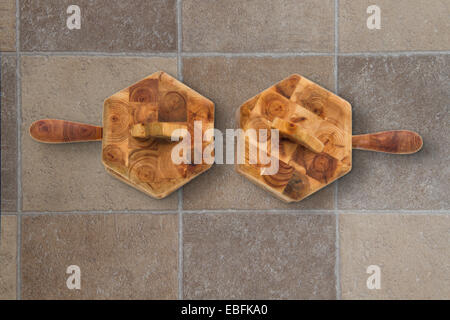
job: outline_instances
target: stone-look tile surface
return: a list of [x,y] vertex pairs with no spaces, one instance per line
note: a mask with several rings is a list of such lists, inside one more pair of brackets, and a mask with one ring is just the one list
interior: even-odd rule
[[[236,129],[235,113],[239,106],[263,90],[294,73],[298,73],[305,76],[329,89],[334,89],[333,70],[333,57],[264,58],[229,58],[215,57],[205,58],[189,58],[183,59],[183,78],[185,83],[215,102],[215,125],[225,136],[225,129]],[[216,164],[209,170],[183,188],[183,208],[188,210],[199,209],[283,209],[290,208],[313,209],[333,209],[334,185],[330,185],[308,198],[298,203],[286,204],[274,197],[270,193],[255,185],[235,171],[234,165]]]
[[[178,245],[178,236],[177,215],[122,215],[118,214],[108,215],[52,215],[24,216],[22,222],[22,248],[21,253],[22,299],[176,299],[178,287],[177,275]],[[67,277],[66,268],[71,265],[78,265],[81,271],[81,290],[68,290],[66,283]]]
[[17,216],[10,216],[2,215],[0,218],[1,219],[0,250],[0,300],[9,299],[16,299],[16,289],[17,249]]
[[15,51],[16,43],[16,0],[0,0],[0,35],[1,33],[0,42],[0,51]]
[[12,56],[1,56],[1,77],[0,81],[1,87],[1,99],[0,103],[1,107],[1,211],[6,211],[13,212],[17,210],[17,118],[16,95],[16,58]]
[[[347,299],[450,299],[450,215],[401,215],[397,214],[369,215],[359,215],[349,214],[340,216],[340,226],[341,280],[342,298]],[[369,276],[366,272],[369,265],[379,265],[381,273],[381,289],[368,290],[366,283]]]
[[353,172],[339,180],[338,205],[340,209],[437,209],[448,210],[450,206],[448,191],[450,187],[450,142],[448,138],[450,134],[450,103],[450,56],[385,57],[339,57],[339,87],[340,95],[351,103],[353,108],[353,134],[395,129],[404,129],[416,131],[425,139],[423,149],[418,153],[411,155],[393,155],[362,151],[353,151]]
[[215,213],[213,214],[187,214],[183,215],[184,266],[184,298],[189,299],[335,299],[335,215],[311,215],[247,213]]
[[292,51],[299,52],[315,51],[320,52],[330,52],[334,50],[334,0],[308,0],[304,1],[288,0],[279,1],[261,0],[250,0],[244,1],[236,0],[218,1],[184,0],[182,9],[183,21],[183,50],[192,52],[213,51],[224,52],[288,52]]
[[[20,39],[22,51],[70,51],[145,52],[161,52],[176,51],[177,38],[176,15],[176,0],[136,0],[132,1],[108,0],[79,0],[75,2],[68,0],[20,0],[21,19],[20,28]],[[65,21],[72,15],[65,12],[71,4],[79,5],[81,13],[81,29],[69,30]]]
[[[432,50],[450,50],[450,39],[448,30],[450,29],[450,2],[441,0],[398,0],[394,1],[388,0],[379,0],[375,1],[369,0],[340,0],[339,5],[339,46],[341,52],[381,51]],[[366,11],[369,6],[374,4],[380,7],[381,13],[381,29],[368,29],[367,20],[370,15]]]
[[177,75],[176,58],[137,58],[115,57],[23,57],[21,69],[22,75],[22,169],[23,211],[33,211],[148,210],[177,209],[178,198],[176,192],[164,200],[155,200],[111,176],[105,171],[101,161],[101,142],[51,145],[36,142],[28,134],[29,125],[34,121],[43,118],[51,118],[64,119],[93,124],[102,125],[102,116],[103,100],[118,91],[159,70],[164,70],[172,75]]

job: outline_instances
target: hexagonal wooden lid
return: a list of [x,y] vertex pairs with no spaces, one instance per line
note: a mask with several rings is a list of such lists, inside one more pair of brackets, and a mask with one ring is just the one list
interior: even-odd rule
[[[173,128],[187,128],[193,138],[194,121],[201,121],[203,131],[214,127],[214,104],[209,100],[164,72],[157,72],[127,88],[123,89],[105,100],[104,104],[103,117],[102,161],[107,171],[121,180],[155,198],[163,198],[211,167],[211,164],[174,164],[171,158],[172,149],[178,143],[153,135],[138,137],[140,134],[132,134],[131,130],[147,126],[159,132]],[[202,150],[209,144],[203,144]],[[170,137],[170,134],[163,134]]]
[[352,128],[351,105],[346,101],[313,82],[299,75],[294,74],[264,91],[246,102],[238,109],[237,120],[239,127],[245,130],[250,129],[279,129],[280,134],[279,153],[279,169],[277,173],[272,175],[262,175],[265,166],[258,164],[250,164],[248,160],[248,144],[253,142],[246,136],[246,157],[245,164],[237,164],[237,171],[258,185],[269,191],[279,198],[288,202],[299,201],[310,195],[349,172],[352,166]]

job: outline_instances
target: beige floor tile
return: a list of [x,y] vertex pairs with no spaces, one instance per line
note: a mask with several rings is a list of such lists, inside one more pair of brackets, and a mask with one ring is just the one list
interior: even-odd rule
[[[382,51],[397,51],[416,50],[421,51],[450,50],[450,38],[448,30],[450,29],[450,2],[443,0],[379,0],[375,1],[369,0],[339,0],[339,47],[341,52]],[[372,15],[367,13],[367,8],[371,5],[377,5],[380,9],[381,25],[379,30],[367,28],[367,19]]]
[[[201,58],[189,58],[183,59],[183,76],[185,83],[215,102],[215,126],[225,134],[225,129],[232,129],[236,127],[235,120],[235,112],[239,106],[252,97],[268,87],[294,73],[299,73],[313,80],[330,89],[334,89],[333,70],[333,57],[304,57],[275,59],[271,58],[241,58],[203,57]],[[334,184],[330,185],[309,198],[298,203],[286,204],[274,197],[266,191],[256,186],[236,172],[233,165],[216,164],[208,171],[183,188],[183,208],[188,210],[197,209],[284,209],[288,208],[307,209],[334,209]]]
[[[20,30],[20,43],[22,51],[89,51],[112,52],[175,52],[177,47],[176,0],[159,1],[155,0],[137,0],[124,2],[119,0],[79,0],[75,2],[68,0],[20,0],[21,17]],[[71,30],[66,26],[67,20],[71,15],[66,13],[69,6],[74,4],[78,5],[81,13],[81,28]]]
[[16,299],[16,278],[17,260],[17,216],[11,216],[1,215],[1,226],[0,259],[0,300],[8,299]]
[[101,162],[101,146],[100,142],[72,144],[50,145],[39,143],[31,139],[27,132],[30,124],[34,121],[43,118],[57,118],[101,125],[102,117],[103,100],[123,88],[158,70],[163,70],[176,77],[177,71],[175,58],[85,57],[23,57],[21,69],[22,75],[22,153],[22,175],[23,211],[32,211],[151,210],[177,209],[177,193],[163,200],[155,200],[107,174]]
[[[347,214],[340,216],[340,244],[341,282],[342,298],[347,299],[450,299],[450,216],[437,214],[423,215],[379,214],[362,215]],[[366,273],[367,267],[376,264],[380,269],[380,289],[367,289],[367,281],[371,274]]]
[[0,42],[0,51],[6,52],[9,51],[16,51],[16,0],[2,0],[0,3],[0,35],[1,33]]
[[278,1],[260,0],[252,0],[242,1],[236,0],[218,1],[184,0],[182,9],[183,19],[183,50],[191,52],[215,52],[287,52],[291,51],[300,52],[314,51],[321,52],[334,52],[334,0],[309,0],[305,1],[287,0]]
[[[176,299],[178,290],[177,272],[178,250],[178,215],[143,215],[127,214],[91,215],[87,214],[75,215],[50,215],[26,216],[22,218],[22,246],[21,255],[22,299]],[[66,272],[67,266],[75,265],[80,268],[80,290],[68,288],[66,282],[69,276]]]
[[183,262],[184,282],[183,289],[185,299],[335,299],[335,215],[311,215],[246,213],[214,213],[212,214],[183,214],[183,226],[184,258]]
[[450,187],[450,172],[448,164],[450,160],[450,142],[447,138],[450,134],[450,115],[449,111],[450,91],[450,56],[446,55],[429,56],[367,57],[339,57],[339,93],[353,105],[353,133],[356,134],[396,129],[404,129],[416,131],[423,136],[424,144],[423,148],[419,153],[410,155],[394,155],[362,151],[353,151],[353,168],[351,173],[339,180],[338,201],[338,209],[389,209],[448,210],[450,206],[448,191]]
[[0,58],[1,62],[1,99],[0,103],[1,107],[1,211],[13,212],[17,211],[17,117],[16,94],[16,57],[10,56],[3,56]]

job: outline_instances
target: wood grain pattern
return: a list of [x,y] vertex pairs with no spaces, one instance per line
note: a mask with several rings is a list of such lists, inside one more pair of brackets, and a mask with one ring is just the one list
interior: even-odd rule
[[272,122],[271,128],[279,130],[281,135],[287,138],[295,143],[300,144],[314,152],[318,153],[322,152],[324,148],[324,144],[317,138],[306,130],[302,129],[300,126],[288,121],[279,118],[275,118]]
[[39,142],[52,143],[82,142],[93,141],[97,141],[102,139],[102,129],[101,127],[63,120],[51,119],[44,119],[33,122],[29,129],[30,136]]
[[[108,172],[128,184],[142,191],[155,198],[164,198],[183,185],[211,167],[211,165],[205,163],[194,165],[173,163],[171,156],[173,148],[179,143],[169,140],[175,129],[187,129],[193,138],[194,121],[201,121],[203,133],[210,128],[214,128],[214,104],[207,99],[164,72],[156,73],[117,93],[105,100],[103,112],[103,123],[102,160]],[[210,144],[206,143],[201,146],[202,150],[194,150],[200,153]],[[193,140],[190,148],[194,151]]]
[[[249,161],[249,145],[260,146],[257,142],[266,143],[257,137],[251,139],[246,136],[246,152],[245,163],[236,166],[237,171],[254,183],[262,187],[286,202],[299,201],[315,192],[349,172],[352,167],[352,148],[400,154],[416,153],[422,146],[422,139],[417,133],[403,130],[382,132],[352,137],[352,128],[351,107],[349,103],[313,82],[299,75],[293,75],[257,95],[243,104],[236,112],[238,126],[244,130],[253,129],[257,130],[271,128],[278,129],[280,134],[279,153],[276,160],[279,165],[279,171],[272,175],[266,175],[268,166],[257,163],[252,165]],[[265,140],[271,138],[269,134]]]
[[393,131],[387,131],[369,134],[359,135],[353,136],[352,141],[353,148],[357,149],[398,154],[409,154],[417,152],[423,147],[423,141],[420,135],[415,132],[404,130],[395,130]]
[[[202,124],[202,138],[206,130],[214,128],[214,104],[209,100],[164,72],[159,71],[106,99],[103,106],[103,128],[96,126],[61,120],[45,119],[34,122],[30,128],[30,135],[38,141],[48,143],[61,143],[102,140],[102,161],[107,172],[115,177],[157,199],[164,198],[212,166],[204,161],[196,164],[184,163],[177,164],[172,161],[172,151],[179,142],[171,141],[172,134],[178,129],[186,129],[192,138],[187,148],[192,154],[203,154],[206,147],[214,157],[214,141],[203,142],[200,146],[194,145],[194,120]],[[187,134],[183,134],[179,137],[186,143]]]
[[[243,104],[237,112],[237,122],[243,130],[271,128],[278,129],[280,134],[279,154],[277,159],[279,166],[279,171],[272,175],[266,175],[267,166],[249,163],[247,153],[245,163],[236,166],[237,171],[247,177],[254,183],[262,187],[286,202],[299,201],[312,194],[351,170],[352,139],[351,126],[351,107],[349,103],[309,80],[299,75],[293,75],[269,88]],[[246,138],[246,144],[253,144],[259,142]]]
[[[132,126],[130,130],[131,134],[134,138],[147,139],[151,137],[156,138],[171,140],[172,136],[176,133],[176,130],[182,130],[187,131],[187,125],[178,123],[160,122],[151,122],[147,123],[139,123]],[[184,136],[186,134],[180,134],[176,136],[179,138]]]

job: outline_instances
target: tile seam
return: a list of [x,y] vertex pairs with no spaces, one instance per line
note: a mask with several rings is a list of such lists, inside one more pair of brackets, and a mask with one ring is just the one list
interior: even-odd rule
[[[3,94],[1,89],[2,87],[2,53],[0,50],[0,134],[1,132],[1,127],[2,129],[1,122],[1,113],[3,109],[2,108],[2,101]],[[1,171],[0,172],[0,248],[1,246],[1,234],[2,234],[1,230],[2,222],[2,218],[1,218],[3,214],[1,207],[2,202],[1,187],[2,183],[1,178]],[[0,168],[1,170],[2,159],[1,147],[0,149]],[[1,143],[1,139],[0,141]]]
[[[183,203],[183,186],[178,191],[178,276],[178,299],[181,300],[183,299]],[[178,34],[177,43],[177,72],[179,81],[183,82],[182,59],[182,0],[177,0],[176,4],[177,18],[177,36]]]
[[367,56],[387,56],[410,55],[439,55],[450,54],[450,51],[389,51],[387,52],[358,52],[350,53],[328,52],[261,52],[239,53],[217,52],[183,52],[180,54],[184,57],[216,57],[214,56],[223,57],[289,57],[312,56]]
[[[338,200],[338,196],[339,180],[336,179],[334,189],[334,198],[335,220],[335,281],[336,299],[339,300],[341,299],[340,277],[340,246],[339,223]],[[334,66],[335,95],[339,95],[339,72],[338,58],[339,48],[339,0],[334,0],[334,11],[335,27],[334,34],[335,38],[334,45],[335,43]]]
[[[333,57],[336,55],[339,57],[353,56],[357,57],[361,56],[378,57],[414,56],[421,55],[446,55],[450,54],[450,51],[403,51],[381,52],[354,52],[350,53],[320,52],[265,52],[243,53],[211,52],[185,52],[175,53],[171,52],[161,53],[112,53],[104,52],[72,51],[62,52],[55,51],[43,52],[36,51],[34,52],[19,52],[19,56],[87,56],[110,57],[148,57],[171,58],[177,58],[179,54],[182,57],[227,57],[231,58],[246,57],[250,58],[267,57],[277,58],[296,57],[303,57],[318,56]],[[17,54],[12,52],[3,52],[2,54],[6,56]]]
[[[16,0],[16,72],[16,100],[17,122],[17,212],[21,213],[22,209],[22,193],[21,172],[22,168],[21,163],[22,154],[21,147],[21,127],[22,123],[21,110],[21,71],[20,38],[20,5],[19,0]],[[21,283],[21,217],[20,213],[17,217],[17,236],[16,279],[16,300],[22,300]]]
[[159,53],[133,52],[128,53],[126,52],[101,52],[79,51],[34,51],[30,52],[19,52],[23,56],[88,56],[111,57],[158,57],[165,58],[169,57],[176,58],[179,54],[176,52],[163,52]]
[[[255,213],[259,212],[272,213],[287,213],[310,214],[320,214],[327,213],[331,214],[335,213],[364,214],[445,214],[450,214],[450,210],[407,210],[397,209],[375,210],[331,209],[311,209],[307,210],[295,209],[202,209],[184,210],[183,208],[182,213],[188,214],[199,213],[238,213],[251,212]],[[177,214],[181,211],[177,210],[147,211],[127,211],[123,210],[113,211],[100,211],[96,210],[88,211],[23,211],[19,213],[13,212],[2,212],[2,214],[9,215],[54,215],[77,214],[150,214],[158,215],[169,214]]]
[[179,212],[178,210],[158,211],[96,211],[64,211],[63,212],[57,211],[30,211],[22,212],[18,215],[26,216],[39,215],[75,215],[80,214],[78,215],[89,214],[102,214],[106,215],[111,214],[118,214],[151,215],[155,215],[174,214],[178,214]]
[[338,56],[382,56],[380,57],[389,56],[398,56],[402,55],[406,56],[425,55],[445,55],[450,54],[450,51],[446,51],[444,50],[442,51],[387,51],[369,52],[371,51],[365,52],[351,52],[347,53],[343,52],[338,53]]
[[16,256],[17,254],[16,261],[17,265],[16,272],[16,299],[18,300],[22,300],[21,284],[21,252],[22,240],[21,233],[22,227],[21,229],[22,217],[19,215],[16,216],[17,222],[17,251]]
[[341,214],[343,213],[358,214],[450,214],[450,210],[400,210],[396,209],[390,210],[350,210],[340,209],[336,210],[332,209],[323,209],[325,210],[317,209],[307,210],[289,209],[285,210],[281,209],[241,209],[237,210],[227,209],[219,209],[215,210],[184,210],[183,212],[187,214],[202,213],[237,213],[250,212],[255,213],[259,212],[270,213],[287,213],[310,214],[334,214],[337,212]]

